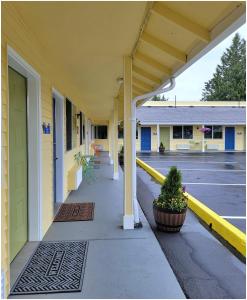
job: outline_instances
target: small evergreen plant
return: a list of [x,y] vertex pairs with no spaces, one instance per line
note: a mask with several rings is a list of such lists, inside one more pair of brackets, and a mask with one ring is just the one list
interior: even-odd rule
[[164,149],[164,146],[162,142],[160,144],[160,148]]
[[188,200],[184,193],[185,189],[182,185],[182,179],[181,172],[175,167],[171,167],[167,177],[163,184],[161,188],[161,192],[158,198],[154,200],[153,204],[158,207],[168,209],[168,210],[180,212],[187,207],[187,200]]

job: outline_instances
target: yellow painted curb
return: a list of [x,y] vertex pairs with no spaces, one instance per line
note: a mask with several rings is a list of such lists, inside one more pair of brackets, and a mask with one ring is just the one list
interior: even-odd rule
[[[188,197],[188,207],[199,217],[207,224],[224,239],[236,249],[244,256],[246,256],[246,235],[241,231],[237,228],[221,217],[216,213],[194,197],[187,193],[184,194]],[[162,185],[166,177],[150,166],[138,158],[136,160],[138,165],[141,167]]]

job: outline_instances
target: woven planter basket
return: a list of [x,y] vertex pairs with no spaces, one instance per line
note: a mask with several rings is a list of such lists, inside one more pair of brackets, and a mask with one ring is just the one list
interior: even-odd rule
[[184,209],[180,212],[173,211],[155,206],[154,204],[153,206],[153,211],[155,220],[158,230],[168,232],[179,232],[184,222],[186,214],[187,208]]

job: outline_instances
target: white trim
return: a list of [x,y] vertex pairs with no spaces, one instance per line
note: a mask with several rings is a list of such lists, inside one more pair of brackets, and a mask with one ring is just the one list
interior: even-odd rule
[[8,66],[10,66],[21,74],[27,78],[27,108],[28,130],[28,241],[36,241],[41,240],[43,236],[42,227],[42,156],[41,143],[42,139],[41,132],[41,82],[40,75],[17,53],[9,46],[7,46],[8,60]]
[[123,218],[123,229],[134,229],[134,215],[124,215]]
[[157,152],[159,152],[160,140],[160,126],[161,125],[157,124],[157,130],[156,128],[157,132]]
[[58,165],[56,168],[57,171],[59,171],[55,173],[60,175],[56,179],[56,187],[57,203],[62,202],[64,202],[65,198],[64,189],[64,179],[65,181],[64,172],[64,120],[64,107],[65,97],[54,88],[52,88],[52,97],[55,97],[56,103],[56,122],[59,124],[56,124],[56,133],[59,132],[58,137],[59,135],[59,139],[56,138],[57,144],[58,147],[56,147],[58,158]]

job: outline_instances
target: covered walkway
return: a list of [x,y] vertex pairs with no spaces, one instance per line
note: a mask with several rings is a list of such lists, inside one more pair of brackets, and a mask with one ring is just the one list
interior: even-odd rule
[[[96,181],[92,184],[83,181],[78,190],[71,193],[66,202],[95,202],[95,212],[93,221],[75,222],[58,222],[51,225],[43,240],[48,241],[79,240],[89,240],[89,246],[82,290],[80,293],[64,293],[36,295],[10,296],[10,298],[119,298],[184,298],[184,295],[170,266],[144,215],[141,216],[144,227],[140,230],[122,230],[120,221],[123,210],[123,172],[119,170],[120,177],[118,181],[112,180],[112,167],[109,163],[108,154],[103,154],[100,158],[100,168],[95,170]],[[34,242],[28,242],[11,265],[11,286],[38,244]]]
[[[10,277],[14,278],[32,252],[36,242],[43,240],[89,240],[89,250],[82,294],[51,295],[55,297],[116,298],[181,298],[183,294],[155,238],[143,216],[144,229],[133,230],[140,222],[136,197],[136,105],[140,105],[153,95],[175,87],[175,78],[242,25],[245,21],[246,4],[242,1],[195,1],[191,4],[179,1],[102,1],[14,2],[2,1],[2,134],[2,157],[1,250],[2,298],[7,298],[10,290]],[[72,202],[96,202],[94,221],[86,222],[53,224],[54,212],[54,203]],[[82,184],[77,191],[82,175],[74,156],[94,154],[94,149],[102,135],[108,138],[103,150],[110,151],[112,166],[108,165],[108,158],[102,158],[103,162],[96,171],[98,178],[92,185]],[[124,176],[118,166],[118,124],[123,121],[125,170]]]

